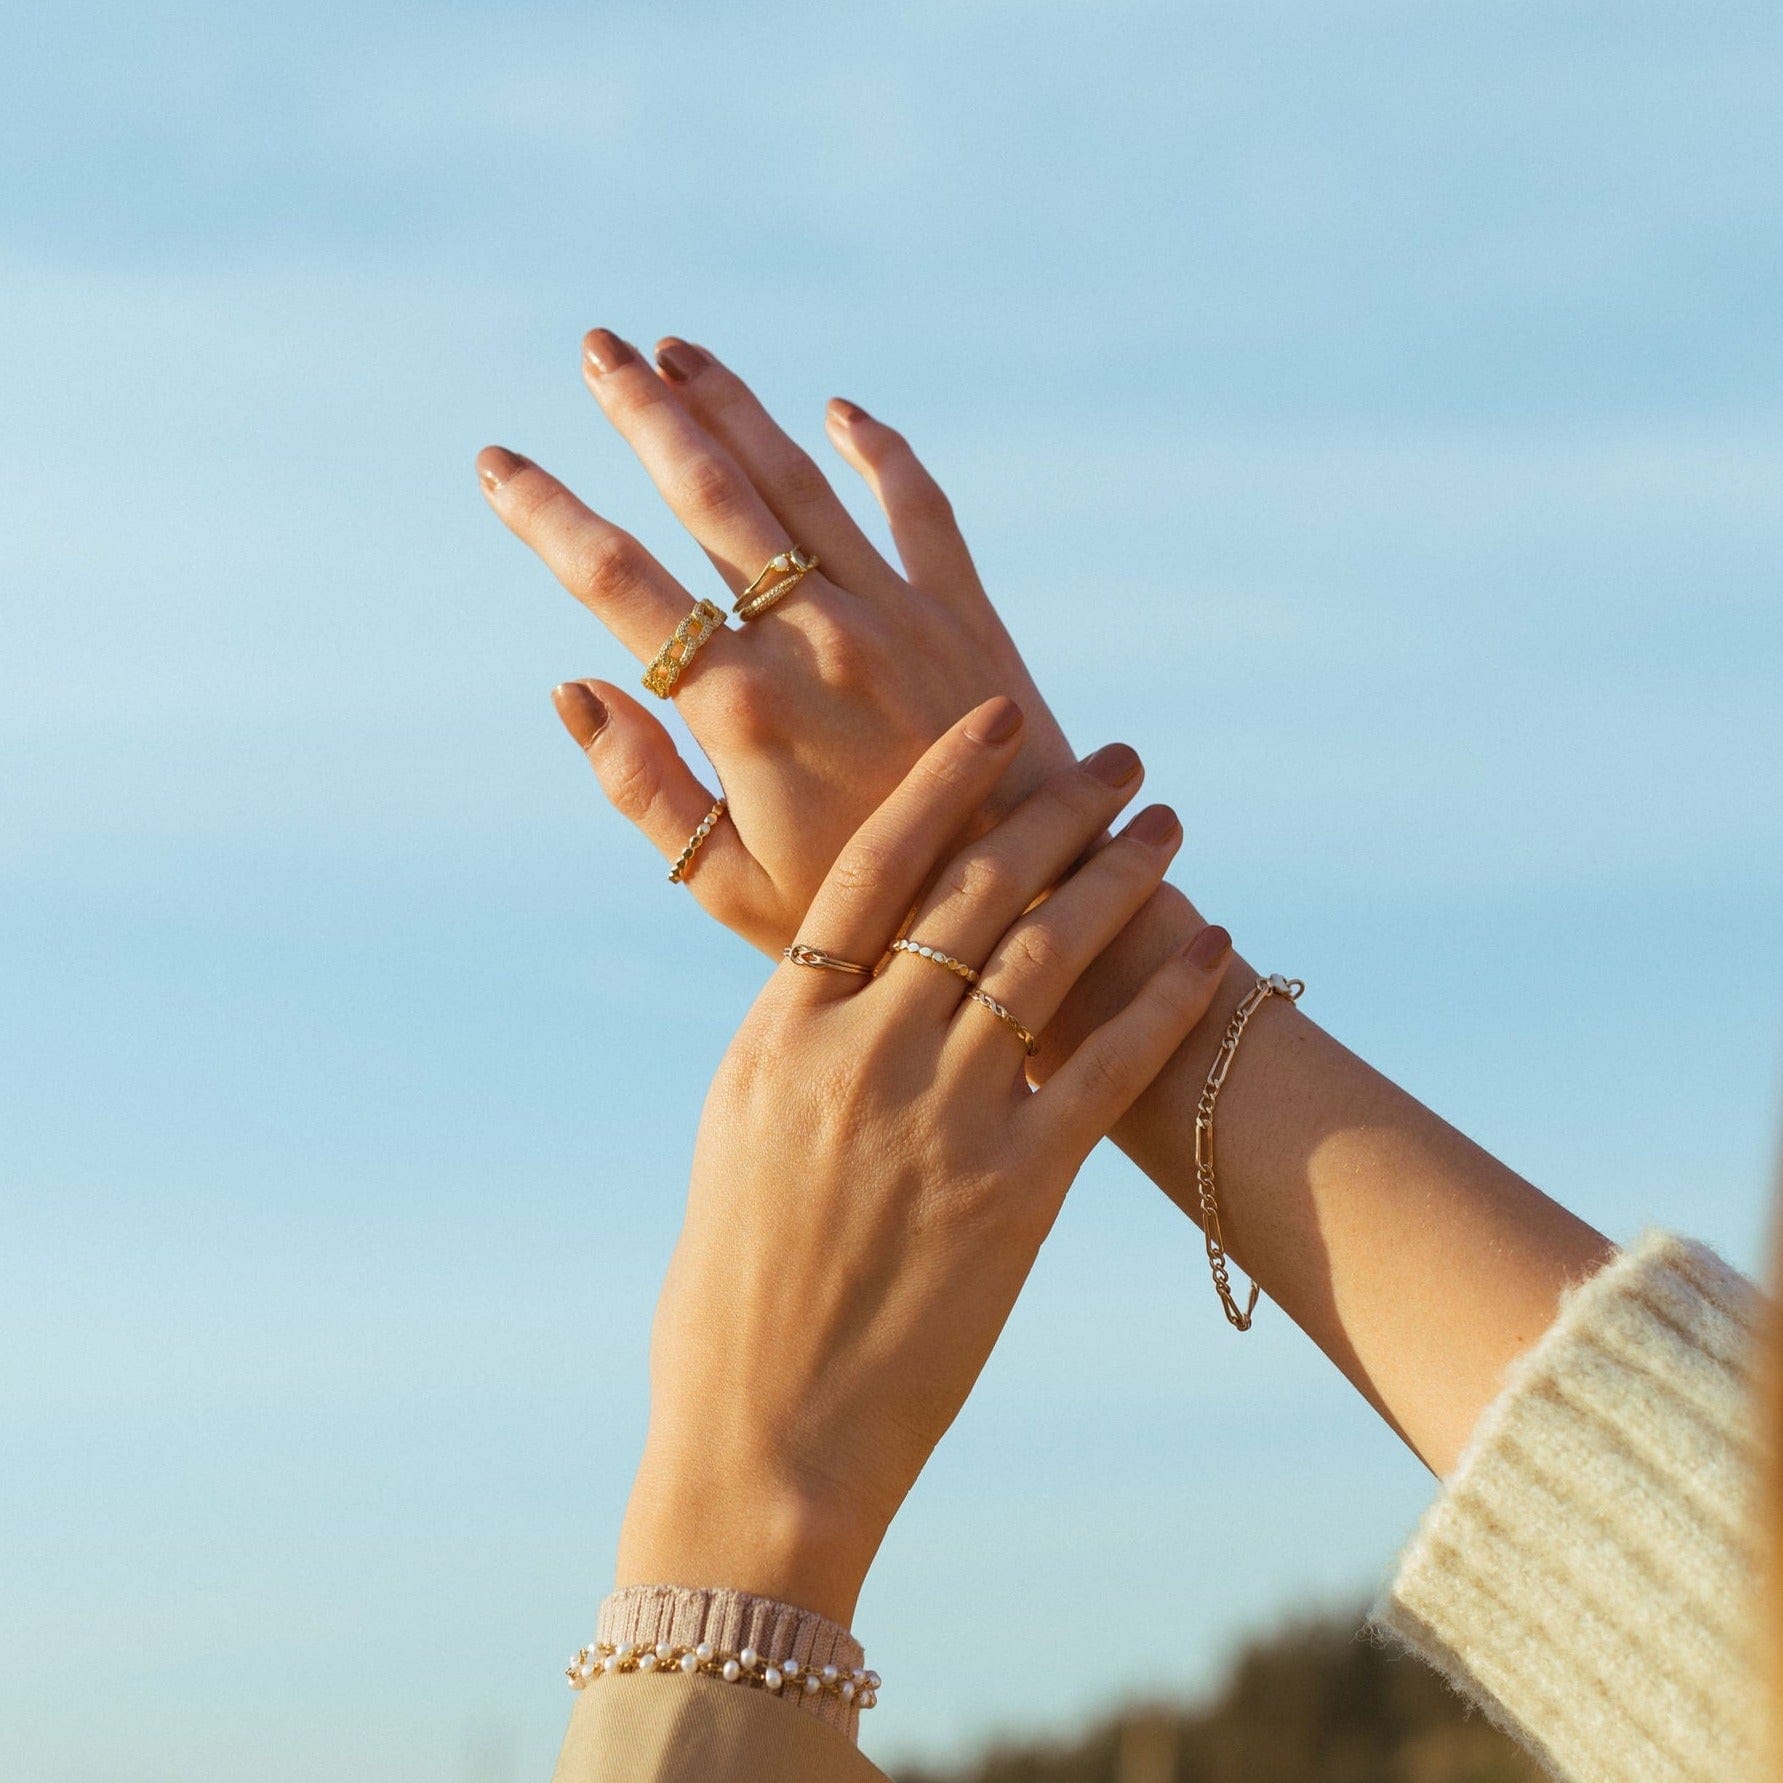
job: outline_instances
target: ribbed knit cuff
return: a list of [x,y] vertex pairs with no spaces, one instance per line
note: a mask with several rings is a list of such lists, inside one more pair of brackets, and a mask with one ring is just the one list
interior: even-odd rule
[[1760,1557],[1752,1500],[1761,1460],[1752,1378],[1761,1300],[1750,1284],[1700,1245],[1652,1233],[1567,1297],[1556,1324],[1512,1372],[1444,1492],[1426,1516],[1373,1616],[1374,1625],[1412,1649],[1568,1783],[1709,1783],[1755,1776],[1758,1711],[1754,1607]]
[[[597,1641],[617,1646],[664,1643],[692,1647],[704,1641],[732,1654],[750,1646],[776,1667],[791,1658],[806,1666],[859,1670],[864,1666],[863,1648],[846,1629],[823,1617],[780,1602],[732,1590],[662,1586],[633,1586],[617,1591],[604,1600],[599,1611]],[[859,1710],[825,1691],[810,1695],[788,1688],[782,1698],[854,1740],[858,1733]]]

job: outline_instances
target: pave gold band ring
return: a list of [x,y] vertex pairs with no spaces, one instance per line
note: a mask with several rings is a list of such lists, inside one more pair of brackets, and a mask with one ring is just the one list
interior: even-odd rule
[[1028,1056],[1034,1056],[1040,1050],[1039,1041],[1029,1029],[1001,1003],[979,988],[974,987],[967,992],[968,999],[984,1007],[1012,1030],[1023,1043]]
[[678,624],[670,638],[647,667],[642,678],[642,685],[659,698],[669,699],[680,676],[697,651],[719,630],[724,629],[726,617],[722,609],[710,600],[699,600],[690,614]]
[[980,974],[965,963],[929,946],[907,938],[900,938],[892,943],[892,951],[905,953],[928,960],[962,979],[969,985],[977,985]]
[[668,879],[671,884],[683,883],[690,864],[728,808],[727,799],[720,797],[697,827],[668,872]]
[[739,596],[733,610],[738,618],[746,623],[757,619],[787,594],[808,574],[819,567],[818,557],[797,546],[775,556]]
[[783,950],[783,958],[792,964],[803,967],[837,971],[871,978],[874,974],[874,967],[842,959],[805,944],[795,942]]

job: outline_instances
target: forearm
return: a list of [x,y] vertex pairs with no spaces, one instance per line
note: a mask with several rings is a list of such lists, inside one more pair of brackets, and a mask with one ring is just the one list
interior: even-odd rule
[[[1220,1215],[1227,1249],[1438,1474],[1449,1471],[1510,1364],[1547,1330],[1565,1286],[1600,1267],[1612,1250],[1602,1237],[1420,1104],[1282,999],[1270,999],[1252,1020],[1217,1106]],[[1194,1121],[1196,1104],[1225,1023],[1258,974],[1239,959],[1228,972],[1219,1001],[1112,1137],[1185,1212],[1195,1215]],[[1202,925],[1188,899],[1166,886],[1107,954],[1057,1024],[1057,1057],[1119,1001],[1153,961]]]

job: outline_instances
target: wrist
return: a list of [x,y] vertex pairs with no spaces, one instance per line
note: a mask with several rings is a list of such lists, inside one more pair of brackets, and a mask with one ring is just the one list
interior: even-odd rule
[[799,1483],[782,1479],[771,1465],[737,1459],[711,1448],[678,1451],[648,1442],[621,1525],[615,1588],[664,1583],[728,1588],[811,1611],[844,1627],[851,1625],[861,1586],[884,1534],[886,1522]]

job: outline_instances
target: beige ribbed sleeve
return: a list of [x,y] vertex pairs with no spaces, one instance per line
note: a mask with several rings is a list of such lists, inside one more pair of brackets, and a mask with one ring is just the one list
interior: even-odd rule
[[1447,1487],[1420,1527],[1373,1619],[1375,1626],[1412,1649],[1568,1783],[1743,1783],[1754,1776],[1759,1694],[1753,1618],[1760,1557],[1753,1496],[1760,1461],[1752,1369],[1760,1300],[1752,1286],[1700,1245],[1653,1233],[1567,1297],[1557,1323],[1513,1372]]

